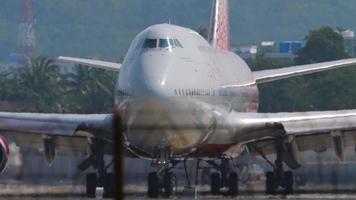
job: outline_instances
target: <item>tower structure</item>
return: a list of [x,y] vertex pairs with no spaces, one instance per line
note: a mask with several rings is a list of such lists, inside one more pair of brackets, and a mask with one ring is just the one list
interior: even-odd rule
[[21,24],[20,24],[19,28],[18,43],[19,53],[21,53],[27,56],[31,56],[34,54],[36,43],[34,24],[32,12],[31,0],[21,0],[22,18]]

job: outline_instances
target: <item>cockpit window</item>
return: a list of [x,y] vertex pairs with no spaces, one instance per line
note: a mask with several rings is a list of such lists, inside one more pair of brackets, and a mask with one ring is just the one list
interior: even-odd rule
[[176,46],[173,39],[169,39],[169,42],[171,46]]
[[143,44],[142,48],[156,48],[157,46],[157,39],[145,39],[144,43]]
[[166,48],[170,47],[169,40],[167,39],[160,39],[159,42],[159,47],[162,48]]
[[174,39],[174,42],[177,47],[179,47],[183,48],[182,44],[178,41],[180,40]]
[[178,47],[183,48],[183,47],[180,42],[176,39],[160,39],[159,42],[159,47],[161,48],[174,47]]
[[165,48],[178,47],[183,48],[183,47],[180,42],[176,39],[145,39],[143,44],[142,47],[143,48]]

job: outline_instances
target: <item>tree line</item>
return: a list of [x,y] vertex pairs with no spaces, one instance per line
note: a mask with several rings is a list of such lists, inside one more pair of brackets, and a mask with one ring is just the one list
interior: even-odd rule
[[117,77],[117,73],[105,70],[98,69],[80,65],[76,65],[73,79],[69,81],[59,73],[59,67],[52,58],[41,57],[35,57],[30,59],[29,66],[14,72],[18,74],[16,78],[8,78],[8,76],[0,76],[0,101],[15,102],[32,102],[35,108],[26,108],[21,111],[33,111],[47,113],[100,113],[111,112],[114,107],[114,89]]
[[[356,108],[356,67],[351,67],[296,77],[265,84],[259,85],[260,93],[260,111],[263,112],[303,111],[349,109]],[[257,55],[252,64],[252,70],[259,70],[284,67],[295,65],[309,64],[313,63],[330,61],[335,60],[349,58],[345,46],[343,37],[338,33],[334,31],[331,27],[321,27],[321,29],[313,30],[305,37],[305,46],[297,52],[295,60],[291,62],[283,62],[274,58],[269,58],[262,54]]]

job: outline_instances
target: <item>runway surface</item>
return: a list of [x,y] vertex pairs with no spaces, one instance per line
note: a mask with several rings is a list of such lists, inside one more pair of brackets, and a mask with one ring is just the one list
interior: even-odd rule
[[[356,199],[356,195],[340,194],[337,195],[333,194],[304,194],[298,195],[278,196],[267,196],[262,194],[260,195],[241,195],[237,197],[231,198],[230,198],[223,196],[218,197],[208,196],[203,196],[205,197],[200,196],[196,198],[193,197],[189,198],[171,198],[174,199],[180,199],[184,200],[193,199],[207,199],[211,200],[226,199],[247,200],[262,200],[266,199],[271,200],[278,200],[282,199],[295,200],[313,200],[313,199],[317,200],[321,199],[330,200],[349,200]],[[144,198],[134,198],[130,197],[126,199],[142,199]]]
[[[277,196],[255,195],[243,195],[233,198],[229,198],[224,196],[218,197],[207,196],[195,198],[193,197],[184,197],[180,198],[174,197],[169,199],[179,199],[186,200],[201,199],[216,200],[225,199],[248,200],[265,200],[263,199],[272,200],[281,200],[285,199],[292,200],[314,200],[312,199],[319,200],[323,199],[326,200],[352,200],[356,199],[356,195],[342,194],[334,195],[336,194],[303,194],[299,195]],[[57,199],[71,199],[76,200],[85,199],[87,198],[81,197],[75,197],[71,196],[61,197],[51,197],[47,196],[41,197],[42,196],[34,197],[25,197],[21,196],[23,197],[0,197],[0,199],[23,200],[32,200],[37,199],[35,200],[44,199],[52,199],[56,200]],[[149,198],[137,197],[129,197],[131,196],[125,198],[125,199],[140,200],[144,200]],[[95,198],[98,199],[103,199],[101,198]],[[161,198],[159,199],[163,199],[165,198]]]
[[[42,199],[86,199],[84,195],[85,186],[79,185],[75,185],[65,184],[52,186],[36,185],[15,184],[11,183],[13,184],[0,185],[0,199],[9,199],[14,200],[21,199],[26,199],[30,200],[35,199],[37,200]],[[341,194],[321,193],[317,193],[301,194],[282,196],[284,195],[275,195],[277,196],[266,195],[262,193],[242,193],[236,197],[222,196],[213,196],[206,192],[199,192],[196,194],[193,192],[189,192],[185,193],[180,190],[175,196],[169,199],[180,199],[184,200],[197,199],[207,199],[211,200],[220,199],[254,200],[264,199],[273,200],[285,199],[294,200],[306,200],[313,199],[320,200],[318,199],[331,200],[341,200],[356,199],[356,193]],[[125,199],[142,200],[148,199],[145,194],[144,187],[130,187]],[[96,199],[102,199],[102,189],[97,190],[98,195]],[[164,197],[159,199],[165,199]],[[135,191],[133,190],[138,189]]]

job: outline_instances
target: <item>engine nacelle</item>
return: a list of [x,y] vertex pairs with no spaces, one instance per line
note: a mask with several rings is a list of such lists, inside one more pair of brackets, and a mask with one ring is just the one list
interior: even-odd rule
[[0,136],[0,174],[4,172],[7,166],[9,157],[10,150],[9,148],[9,144],[5,137],[1,135]]

